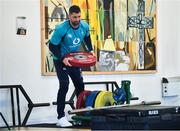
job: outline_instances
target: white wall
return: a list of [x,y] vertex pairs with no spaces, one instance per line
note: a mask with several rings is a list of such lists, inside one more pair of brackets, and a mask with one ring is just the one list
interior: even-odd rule
[[[1,59],[2,55],[2,50],[1,52],[2,48],[0,48],[0,84],[2,80],[2,73],[1,72],[2,68],[1,70],[2,64],[2,57]],[[0,18],[2,18],[2,3],[0,1]],[[1,46],[2,44],[2,31],[0,31],[0,42],[0,47],[3,47]],[[2,21],[0,21],[0,30],[2,29]]]
[[179,52],[178,49],[180,40],[179,38],[180,30],[179,32],[180,27],[179,22],[180,18],[178,14],[180,5],[180,1],[176,0],[171,1],[169,0],[164,0],[166,1],[159,2],[158,9],[159,7],[158,14],[159,19],[158,22],[158,41],[159,51],[158,56],[160,57],[158,61],[160,62],[159,65],[161,70],[159,71],[164,75],[179,75],[179,60],[177,56],[179,56]]
[[[2,67],[2,51],[1,50],[2,49],[2,31],[0,31],[0,85],[2,81],[2,73],[1,73],[2,72],[1,66]],[[2,3],[0,2],[0,18],[2,18]],[[2,25],[1,21],[0,21],[0,30],[2,30],[2,26],[1,25]],[[0,104],[0,110],[1,110],[1,106],[2,106],[2,104]],[[0,99],[1,99],[1,93],[0,93]],[[0,124],[3,123],[0,121]],[[1,103],[1,102],[0,102]]]
[[[58,79],[54,76],[49,77],[41,76],[41,56],[40,33],[40,6],[38,0],[26,0],[26,3],[22,0],[5,0],[1,3],[2,5],[3,15],[0,15],[2,19],[2,23],[3,27],[0,31],[2,34],[3,40],[0,45],[2,54],[0,68],[1,66],[2,79],[2,84],[22,84],[25,89],[33,101],[34,102],[51,102],[56,100],[56,95],[58,88]],[[115,80],[120,84],[120,81],[125,79],[132,80],[131,88],[134,95],[140,97],[139,101],[145,100],[149,101],[154,100],[161,100],[163,104],[172,104],[173,100],[175,105],[180,103],[179,98],[172,98],[166,99],[162,98],[161,94],[161,78],[165,76],[175,76],[180,75],[179,66],[180,68],[180,63],[179,56],[180,58],[179,48],[180,40],[178,37],[180,28],[179,25],[180,17],[177,13],[180,6],[180,2],[177,0],[158,0],[158,30],[158,45],[157,49],[158,57],[158,72],[155,74],[131,74],[109,75],[84,75],[84,81],[92,81]],[[53,105],[49,107],[46,107],[35,109],[33,111],[28,122],[33,123],[39,121],[56,121],[56,109]],[[16,36],[16,25],[15,21],[17,16],[27,16],[27,36]],[[21,106],[22,114],[25,114],[27,107],[26,103],[24,101]],[[8,105],[2,106],[0,103],[0,108],[3,108],[6,113],[5,108],[9,110]],[[69,92],[68,97],[73,88],[72,83],[71,83]],[[4,94],[8,98],[9,93],[7,90]],[[10,115],[6,114],[10,122]]]
[[[158,50],[159,71],[162,77],[180,76],[180,58],[179,60],[180,55],[179,51],[180,47],[180,37],[179,39],[180,31],[180,26],[179,21],[180,23],[180,18],[178,12],[180,11],[179,6],[180,8],[180,1],[176,0],[162,0],[158,2],[158,47],[159,45]],[[174,97],[162,98],[162,100],[161,100],[163,104],[176,105],[176,104],[179,105],[180,101],[179,102],[180,98],[178,95],[178,97]],[[180,89],[176,91],[180,93]]]
[[[177,34],[178,34],[178,40],[177,44],[178,42],[177,46],[177,50],[180,49],[180,43],[179,45],[180,41],[180,36],[179,38],[180,34],[180,23],[179,25],[180,21],[180,17],[178,17],[178,22],[177,27],[179,31]],[[180,73],[180,58],[178,57],[177,62],[177,67],[178,69],[177,70],[179,75]],[[180,12],[180,7],[179,9],[180,5],[180,2],[177,2],[178,8],[178,10],[176,11]],[[180,51],[176,51],[178,52],[178,56],[179,56],[180,56]],[[179,15],[179,13],[176,14]]]

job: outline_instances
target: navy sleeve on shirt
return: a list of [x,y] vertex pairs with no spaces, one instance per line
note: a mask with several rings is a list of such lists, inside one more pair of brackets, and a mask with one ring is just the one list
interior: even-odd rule
[[88,49],[89,52],[93,50],[91,41],[90,34],[89,36],[85,36],[84,40]]
[[61,58],[60,45],[55,45],[51,43],[51,40],[49,43],[49,50],[53,53],[54,57],[52,58],[59,59],[60,61]]

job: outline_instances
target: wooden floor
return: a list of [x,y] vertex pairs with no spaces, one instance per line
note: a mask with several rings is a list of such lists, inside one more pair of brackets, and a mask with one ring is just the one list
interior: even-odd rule
[[[9,131],[90,131],[90,129],[80,129],[76,128],[78,129],[74,128],[45,128],[37,127],[39,128],[35,127],[22,127],[18,128],[19,127],[15,128],[11,128],[11,130]],[[8,131],[8,129],[6,128],[0,128],[0,131]]]

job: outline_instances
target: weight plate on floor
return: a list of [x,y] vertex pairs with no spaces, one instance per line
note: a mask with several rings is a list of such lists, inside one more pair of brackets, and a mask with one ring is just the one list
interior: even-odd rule
[[95,108],[100,107],[113,105],[115,102],[112,95],[112,92],[108,91],[101,91],[97,96],[95,102],[94,108],[95,106]]
[[77,52],[73,53],[70,53],[65,56],[66,58],[70,58],[69,62],[72,66],[77,67],[87,67],[95,65],[96,61],[96,57],[93,55],[91,54],[93,53],[85,52]]
[[79,94],[79,95],[77,99],[76,106],[77,109],[84,108],[85,108],[85,102],[87,98],[87,97],[91,92],[92,91],[85,90],[83,91]]
[[85,103],[85,107],[94,107],[94,104],[97,96],[100,91],[92,91],[87,98]]

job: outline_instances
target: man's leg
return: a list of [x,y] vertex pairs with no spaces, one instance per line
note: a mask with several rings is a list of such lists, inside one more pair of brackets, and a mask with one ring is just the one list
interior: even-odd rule
[[81,69],[76,67],[73,67],[69,69],[69,74],[75,87],[76,92],[76,96],[78,97],[80,93],[84,90],[84,85],[83,78],[81,73]]
[[66,69],[59,61],[55,61],[54,59],[54,62],[56,70],[57,76],[59,80],[59,86],[60,84],[57,97],[57,109],[58,117],[58,121],[56,125],[62,127],[69,127],[73,125],[66,119],[64,111],[65,107],[65,100],[67,92],[68,92],[69,82],[68,74]]
[[59,81],[59,88],[57,96],[57,107],[58,119],[60,119],[60,118],[65,116],[64,110],[65,108],[65,101],[66,95],[68,91],[69,84],[69,80],[66,68],[58,61],[54,60],[54,64],[56,69],[57,76]]

